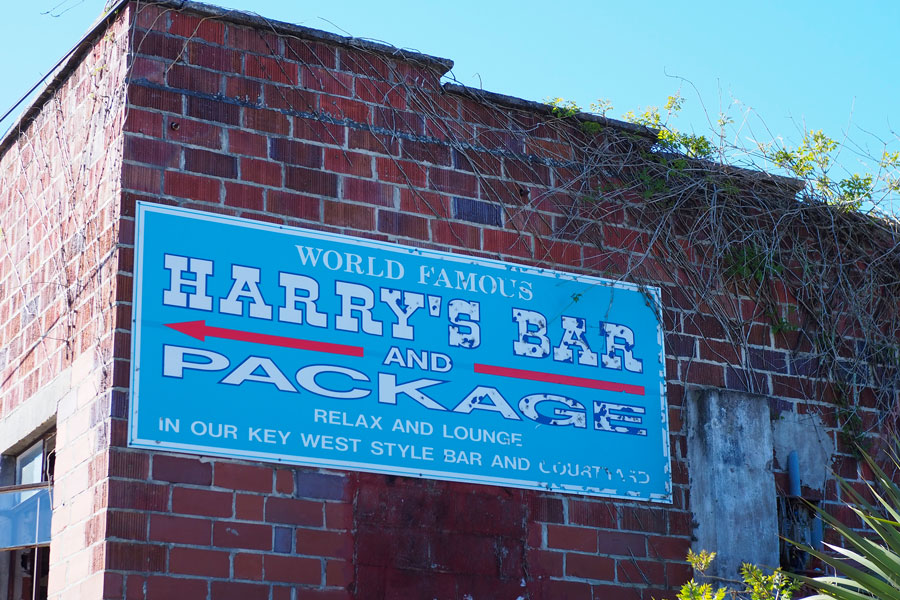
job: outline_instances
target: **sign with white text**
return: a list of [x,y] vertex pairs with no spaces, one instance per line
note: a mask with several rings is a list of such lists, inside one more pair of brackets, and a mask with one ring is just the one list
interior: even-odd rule
[[659,290],[591,277],[139,202],[136,216],[131,403],[129,445],[136,447],[593,495],[671,502],[671,482]]

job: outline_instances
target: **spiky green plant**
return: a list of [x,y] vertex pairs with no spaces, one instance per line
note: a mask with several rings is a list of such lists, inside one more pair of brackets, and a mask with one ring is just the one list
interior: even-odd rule
[[[821,560],[835,571],[837,575],[812,578],[795,577],[818,592],[805,600],[824,600],[834,598],[841,600],[869,600],[874,597],[883,600],[900,600],[900,487],[884,472],[870,455],[860,451],[861,456],[874,475],[874,484],[867,484],[874,499],[872,504],[845,480],[838,478],[843,493],[848,500],[849,507],[862,521],[866,533],[861,534],[823,510],[816,508],[824,521],[845,540],[844,547],[832,544],[824,544],[836,554],[830,554],[799,544],[802,549]],[[900,470],[896,448],[888,455],[895,468]]]

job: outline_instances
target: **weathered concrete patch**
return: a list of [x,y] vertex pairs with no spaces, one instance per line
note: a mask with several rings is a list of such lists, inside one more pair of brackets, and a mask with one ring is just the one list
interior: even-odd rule
[[693,547],[696,552],[702,549],[717,552],[717,557],[707,575],[736,580],[743,561],[773,567],[778,565],[779,557],[776,492],[772,470],[773,438],[767,398],[749,394],[716,390],[697,390],[688,394],[688,457],[692,508],[696,525]]

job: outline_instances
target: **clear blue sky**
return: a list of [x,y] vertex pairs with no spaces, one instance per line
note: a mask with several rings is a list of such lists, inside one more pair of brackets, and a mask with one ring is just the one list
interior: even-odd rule
[[[880,155],[881,140],[895,140],[900,129],[900,36],[900,2],[861,0],[852,5],[834,0],[762,0],[752,3],[695,0],[691,2],[571,0],[567,2],[458,0],[454,2],[417,0],[306,2],[291,0],[222,0],[216,4],[310,27],[379,41],[455,60],[453,74],[461,83],[532,100],[561,96],[586,106],[598,98],[608,99],[616,106],[609,116],[617,117],[628,110],[661,103],[680,87],[686,103],[683,117],[676,123],[681,129],[707,133],[707,113],[713,122],[725,108],[739,124],[747,107],[755,113],[740,135],[765,141],[779,135],[796,144],[804,127],[818,129],[839,140],[846,136]],[[0,88],[0,111],[4,112],[81,37],[103,8],[104,0],[32,0],[6,3],[0,29],[5,84]],[[871,170],[857,156],[845,151],[840,163],[851,170]],[[9,127],[9,119],[0,124],[0,132]]]

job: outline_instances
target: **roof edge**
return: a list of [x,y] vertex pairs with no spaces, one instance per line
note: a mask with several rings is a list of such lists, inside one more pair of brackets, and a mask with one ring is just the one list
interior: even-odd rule
[[155,0],[154,5],[180,10],[187,10],[234,23],[269,29],[276,33],[296,35],[313,40],[327,42],[367,50],[411,62],[423,63],[437,70],[441,76],[450,70],[454,64],[453,60],[395,47],[388,44],[350,36],[344,36],[321,30],[282,21],[269,19],[257,14],[233,9],[229,9],[191,0]]
[[[529,100],[454,83],[445,83],[442,88],[449,93],[463,95],[478,100],[486,101],[513,108],[552,115],[553,107],[545,103]],[[658,131],[648,127],[591,113],[580,112],[572,116],[581,121],[593,122],[625,131],[656,141],[658,137]]]

